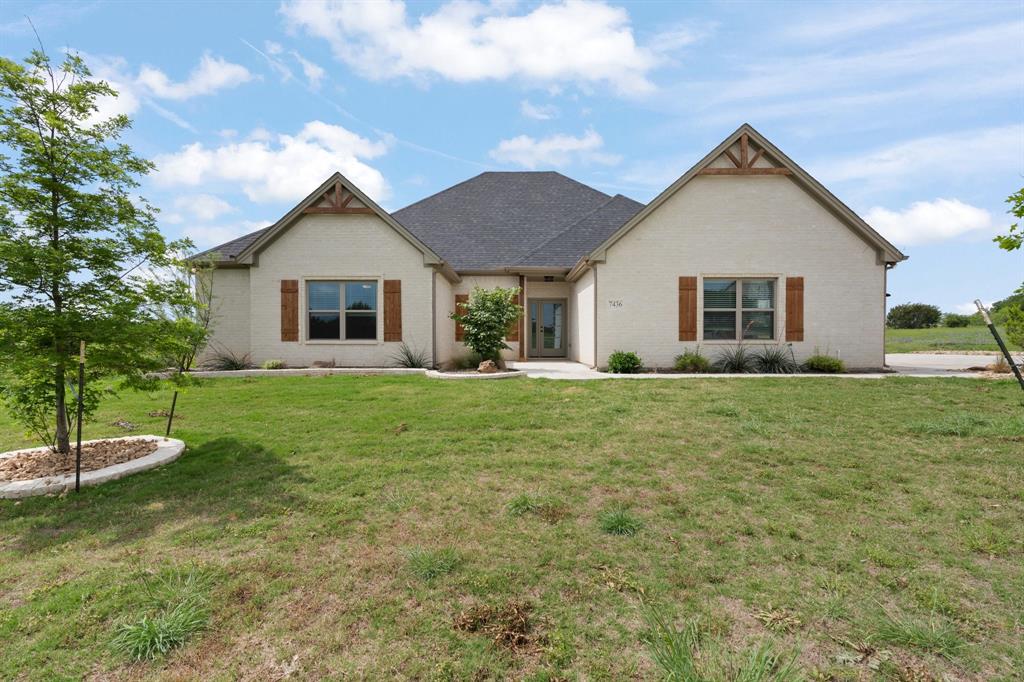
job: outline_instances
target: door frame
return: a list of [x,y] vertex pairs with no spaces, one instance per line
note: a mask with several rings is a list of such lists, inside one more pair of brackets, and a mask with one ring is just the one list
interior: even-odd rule
[[[561,359],[568,358],[569,313],[568,298],[564,297],[532,297],[527,299],[526,312],[527,317],[525,326],[526,338],[526,357],[538,359],[555,358]],[[542,355],[542,345],[536,345],[536,341],[542,339],[535,337],[534,331],[531,326],[530,314],[534,305],[541,306],[545,303],[558,303],[562,305],[563,311],[563,323],[561,353],[557,355]],[[537,337],[543,336],[540,330],[542,324],[542,308],[538,307],[540,326],[538,324]]]

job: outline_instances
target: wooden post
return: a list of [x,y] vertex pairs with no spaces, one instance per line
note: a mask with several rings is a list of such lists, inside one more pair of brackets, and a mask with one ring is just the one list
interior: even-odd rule
[[77,430],[76,458],[75,479],[75,491],[80,492],[81,451],[82,439],[82,423],[84,407],[83,399],[84,394],[85,343],[83,339],[80,343],[80,352],[78,368],[77,422],[76,426]]
[[1024,379],[1011,354],[1005,345],[995,326],[990,317],[989,313],[980,300],[975,299],[975,304],[982,316],[1016,378],[1023,391],[1024,389]]

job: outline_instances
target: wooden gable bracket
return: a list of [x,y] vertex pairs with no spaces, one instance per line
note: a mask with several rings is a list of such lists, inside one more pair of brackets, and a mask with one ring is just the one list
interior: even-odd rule
[[374,213],[373,209],[366,207],[349,207],[348,204],[354,199],[354,194],[345,189],[339,180],[321,197],[320,203],[325,201],[330,205],[324,206],[310,206],[304,209],[302,213],[311,214],[370,214]]
[[770,168],[755,167],[756,162],[762,157],[764,149],[760,148],[750,157],[750,150],[749,137],[746,132],[740,135],[740,157],[738,158],[730,149],[726,149],[724,153],[733,163],[735,167],[731,168],[707,167],[700,170],[698,174],[707,175],[792,175],[792,171],[787,168],[774,167]]

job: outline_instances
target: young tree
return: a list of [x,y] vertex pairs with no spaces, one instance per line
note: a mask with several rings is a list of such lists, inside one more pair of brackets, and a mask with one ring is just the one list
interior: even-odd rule
[[[1024,244],[1024,231],[1019,222],[1010,226],[1006,235],[1000,235],[992,239],[1003,249],[1009,251],[1019,250]],[[1024,188],[1006,198],[1011,207],[1009,212],[1019,220],[1024,218]]]
[[512,325],[522,316],[522,308],[517,302],[519,288],[496,288],[488,290],[476,286],[469,301],[462,311],[456,310],[450,317],[463,326],[465,343],[483,358],[493,360],[501,366],[500,350],[509,348],[504,339]]
[[[152,270],[177,266],[177,256],[190,246],[187,242],[168,243],[156,228],[153,207],[132,193],[139,177],[154,168],[118,139],[131,123],[124,114],[98,121],[97,99],[117,95],[108,84],[90,79],[90,73],[81,58],[69,54],[58,68],[42,50],[32,52],[23,65],[0,57],[0,185],[0,358],[0,393],[16,417],[58,452],[69,453],[71,424],[67,385],[81,339],[88,344],[88,376],[91,387],[104,377],[117,376],[125,386],[144,387],[153,383],[145,373],[168,365],[186,343],[178,323],[162,314],[169,306],[184,305],[193,295],[184,281],[162,281],[149,275]],[[86,415],[95,408],[101,392],[89,389],[84,397]]]

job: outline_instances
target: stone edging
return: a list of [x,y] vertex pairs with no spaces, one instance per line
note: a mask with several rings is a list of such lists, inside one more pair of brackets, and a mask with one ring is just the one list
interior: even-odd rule
[[466,373],[446,372],[435,370],[426,370],[426,376],[431,378],[445,380],[491,380],[512,379],[526,376],[526,372],[521,370],[517,371],[508,371],[485,374],[464,372]]
[[[259,369],[233,370],[206,370],[190,371],[187,375],[199,378],[220,378],[243,377],[276,376],[312,376],[335,375],[396,375],[423,374],[429,370],[418,368],[360,368],[290,368],[269,370]],[[170,373],[162,373],[155,375],[159,378],[168,378]]]
[[[185,443],[180,440],[155,436],[130,436],[118,439],[97,439],[101,440],[120,440],[137,439],[154,440],[159,443],[158,448],[151,454],[125,462],[94,470],[81,473],[80,482],[82,486],[94,485],[157,467],[175,460],[184,452]],[[19,481],[0,482],[0,498],[10,499],[57,493],[74,490],[75,476],[71,473]],[[8,458],[29,450],[37,450],[38,448],[29,449],[0,453],[0,458]],[[88,443],[97,441],[82,441]]]

